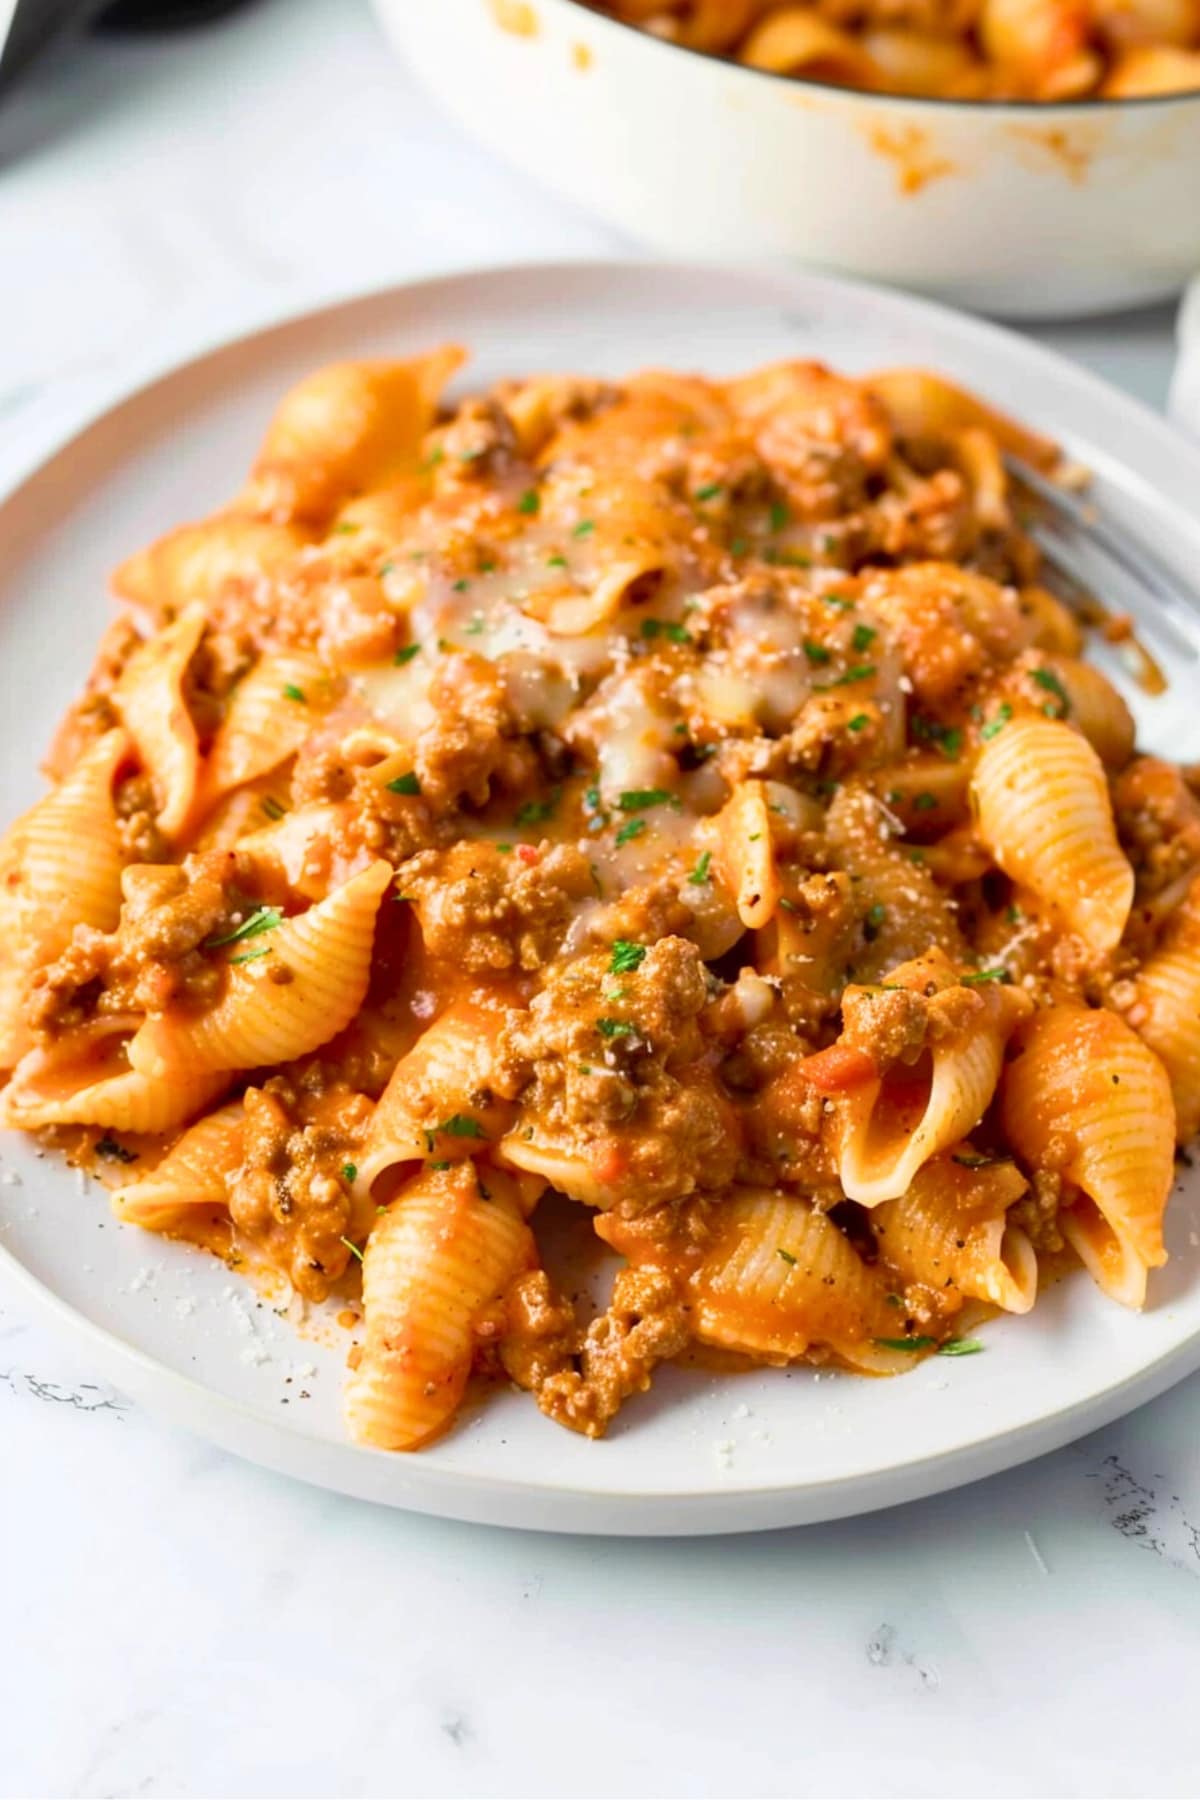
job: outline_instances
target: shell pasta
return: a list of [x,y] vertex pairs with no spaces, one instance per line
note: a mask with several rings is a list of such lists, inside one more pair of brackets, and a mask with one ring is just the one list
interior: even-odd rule
[[1066,101],[1093,95],[1113,100],[1200,90],[1200,5],[1197,0],[802,0],[590,0],[600,11],[687,48],[730,57],[769,73],[883,93],[974,100]]
[[[1057,475],[1055,445],[927,370],[851,378],[799,360],[723,381],[659,371],[622,380],[547,374],[444,401],[464,354],[452,346],[406,362],[342,364],[311,376],[283,401],[248,480],[227,508],[128,557],[113,581],[122,612],[54,743],[54,785],[0,840],[0,1118],[106,1176],[122,1224],[187,1240],[333,1311],[349,1333],[346,1419],[352,1436],[377,1450],[416,1451],[450,1428],[473,1376],[515,1381],[551,1420],[592,1438],[693,1345],[756,1364],[822,1363],[876,1378],[981,1347],[969,1334],[989,1312],[1029,1313],[1045,1274],[1076,1258],[1107,1296],[1136,1309],[1152,1298],[1176,1148],[1200,1127],[1200,795],[1187,773],[1137,752],[1128,708],[1091,663],[1076,619],[1048,587],[1007,491],[1006,449]],[[844,16],[746,3],[728,43],[716,0],[677,13],[694,47],[788,53],[852,80],[858,57],[913,68],[896,11],[856,36]],[[613,1275],[592,1316],[541,1261],[538,1204],[551,1189]],[[1020,9],[988,13],[989,43],[1020,38]],[[1056,39],[1059,76],[1092,53],[1086,37]],[[1110,29],[1131,54],[1151,41],[1122,8]],[[975,18],[947,5],[922,30],[947,34]]]

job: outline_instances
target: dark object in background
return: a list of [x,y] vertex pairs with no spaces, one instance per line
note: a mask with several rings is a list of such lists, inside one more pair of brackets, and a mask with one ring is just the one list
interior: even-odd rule
[[68,27],[77,28],[93,23],[100,29],[142,31],[165,30],[206,22],[243,4],[247,0],[119,0],[113,5],[110,0],[17,0],[12,17],[0,43],[0,92],[9,87],[41,50]]

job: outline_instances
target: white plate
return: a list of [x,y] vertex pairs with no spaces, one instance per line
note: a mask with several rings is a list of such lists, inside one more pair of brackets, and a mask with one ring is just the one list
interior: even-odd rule
[[[0,1184],[0,1273],[32,1304],[81,1337],[97,1371],[167,1417],[249,1458],[337,1490],[404,1507],[506,1525],[616,1533],[712,1532],[823,1520],[917,1497],[1014,1465],[1113,1419],[1200,1365],[1200,1179],[1182,1182],[1169,1216],[1170,1267],[1151,1280],[1152,1308],[1138,1318],[1104,1302],[1081,1275],[1047,1293],[1032,1317],[987,1325],[985,1355],[929,1362],[895,1382],[795,1370],[722,1377],[690,1370],[664,1370],[650,1396],[630,1402],[607,1441],[593,1445],[544,1421],[527,1397],[499,1391],[432,1450],[405,1458],[358,1449],[345,1442],[338,1412],[344,1350],[305,1343],[217,1261],[111,1221],[103,1192],[14,1136],[0,1144],[7,1180]],[[471,382],[547,367],[617,373],[649,362],[727,372],[784,355],[818,355],[850,370],[890,363],[932,363],[1063,438],[1100,472],[1108,502],[1137,520],[1181,568],[1200,566],[1200,457],[1148,411],[1025,340],[923,303],[815,276],[746,274],[676,265],[569,265],[459,275],[336,305],[235,342],[161,375],[74,437],[0,506],[0,666],[9,673],[0,725],[0,810],[7,819],[38,791],[34,771],[55,720],[84,676],[108,610],[104,576],[121,555],[163,529],[223,501],[240,481],[267,416],[285,386],[323,360],[348,355],[412,352],[448,337],[474,346]],[[1170,750],[1190,721],[1183,696],[1173,718],[1146,721],[1146,737]]]

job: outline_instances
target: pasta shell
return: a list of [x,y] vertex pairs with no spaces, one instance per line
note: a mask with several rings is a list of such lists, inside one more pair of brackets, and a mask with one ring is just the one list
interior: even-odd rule
[[1055,1167],[1094,1204],[1095,1212],[1065,1208],[1060,1214],[1060,1226],[1071,1240],[1086,1229],[1092,1249],[1091,1273],[1113,1297],[1135,1305],[1127,1278],[1120,1289],[1107,1286],[1105,1272],[1114,1257],[1123,1269],[1130,1255],[1145,1268],[1159,1267],[1166,1260],[1161,1223],[1174,1175],[1175,1118],[1169,1081],[1161,1062],[1114,1012],[1056,1005],[1038,1012],[1018,1036],[1019,1055],[1008,1065],[1002,1087],[1002,1117],[1007,1138],[1030,1167]]
[[1140,1036],[1164,1065],[1170,1082],[1176,1111],[1178,1140],[1183,1145],[1200,1130],[1200,882],[1198,878],[1169,924],[1161,947],[1144,963],[1135,981],[1136,1000],[1130,1016]]
[[129,750],[125,732],[114,729],[89,747],[64,781],[12,826],[0,848],[0,927],[7,957],[0,983],[0,1067],[12,1067],[31,1043],[22,1019],[28,980],[34,970],[61,955],[78,923],[106,931],[114,929],[120,913],[122,855],[112,797],[112,777]]
[[323,525],[345,498],[383,485],[417,459],[422,438],[431,427],[440,391],[465,358],[456,346],[444,346],[425,356],[404,361],[344,362],[320,369],[293,388],[283,400],[270,424],[250,481],[238,503],[238,509],[280,522]]
[[201,775],[201,808],[207,813],[225,793],[268,774],[296,753],[334,697],[334,678],[317,656],[299,650],[264,656],[235,689],[225,717],[215,737]]
[[1100,670],[1090,664],[1074,658],[1061,658],[1054,666],[1069,700],[1071,720],[1092,746],[1107,767],[1118,770],[1126,765],[1133,753],[1135,740],[1135,724],[1129,709],[1122,697]]
[[[974,989],[975,1013],[956,1035],[935,1040],[912,1066],[897,1062],[873,1080],[856,1085],[839,1106],[838,1175],[847,1197],[869,1207],[902,1198],[927,1162],[966,1136],[979,1122],[990,1103],[1000,1076],[1005,1045],[1018,1019],[1030,1006],[1020,989],[990,984]],[[927,957],[890,973],[888,985],[953,986],[958,975],[941,954],[932,950]]]
[[111,580],[115,593],[161,616],[168,616],[194,601],[207,602],[232,578],[258,580],[287,564],[306,540],[304,534],[292,528],[226,513],[178,528],[121,563]]
[[516,1184],[500,1172],[461,1162],[450,1170],[421,1173],[375,1223],[364,1253],[363,1292],[366,1332],[361,1361],[347,1388],[345,1410],[348,1429],[357,1442],[383,1449],[408,1450],[418,1448],[449,1423],[460,1402],[470,1370],[474,1346],[473,1323],[518,1274],[537,1265],[534,1241],[523,1216]]
[[114,698],[141,761],[152,777],[159,806],[157,825],[168,837],[177,838],[189,816],[195,799],[198,763],[198,744],[196,730],[183,697],[182,684],[186,669],[205,629],[206,616],[203,604],[193,603],[173,623],[141,646],[125,667]]
[[1127,922],[1134,893],[1134,873],[1119,847],[1103,765],[1092,746],[1068,725],[1046,718],[1024,717],[1012,719],[983,747],[971,782],[980,835],[1002,870],[1031,891],[1096,952],[1109,952],[1119,943]]
[[972,1171],[944,1158],[925,1165],[904,1197],[873,1209],[870,1222],[884,1261],[905,1282],[918,1282],[935,1291],[984,1301],[1010,1312],[1025,1313],[1033,1307],[1037,1291],[1037,1260],[1026,1233],[1007,1222],[1006,1210],[1025,1190],[1028,1184],[1012,1162]]
[[827,1216],[814,1210],[807,1200],[767,1190],[738,1189],[714,1213],[715,1242],[689,1283],[696,1337],[703,1342],[779,1364],[801,1357],[813,1346],[830,1348],[848,1365],[880,1374],[911,1365],[909,1353],[890,1351],[875,1340],[896,1334],[896,1313],[887,1304],[886,1287]]
[[50,1048],[35,1048],[22,1058],[0,1100],[0,1124],[27,1131],[51,1125],[93,1125],[130,1133],[157,1134],[173,1129],[198,1113],[227,1083],[226,1075],[189,1071],[167,1079],[151,1077],[128,1066],[131,1020],[118,1017],[85,1028]]
[[741,783],[717,816],[718,864],[724,881],[734,895],[740,920],[746,928],[756,930],[767,926],[776,911],[782,889],[776,865],[765,786],[763,782],[754,780]]
[[242,1163],[243,1109],[239,1100],[208,1115],[184,1133],[155,1169],[112,1194],[112,1210],[118,1219],[153,1231],[169,1232],[195,1210],[225,1206],[229,1198],[226,1178]]
[[[312,1052],[347,1026],[362,1004],[368,986],[376,916],[382,896],[394,877],[390,865],[379,860],[303,914],[287,919],[254,945],[266,953],[230,967],[225,994],[209,1011],[197,1014],[178,1007],[145,1023],[132,1041],[128,1054],[134,1068],[156,1079],[190,1077],[202,1071],[249,1069],[290,1061]],[[272,978],[271,970],[288,969],[290,978],[283,984]]]
[[[507,1009],[470,998],[453,1002],[397,1063],[376,1109],[358,1164],[357,1191],[365,1195],[388,1169],[435,1155],[440,1160],[452,1160],[478,1153],[482,1140],[496,1141],[510,1119],[512,1107],[491,1097],[488,1088],[497,1041],[507,1018]],[[455,1129],[438,1131],[451,1120]]]

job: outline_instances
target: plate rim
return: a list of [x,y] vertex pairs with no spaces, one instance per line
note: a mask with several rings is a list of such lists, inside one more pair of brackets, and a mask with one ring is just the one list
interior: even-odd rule
[[[294,1414],[284,1421],[171,1365],[81,1312],[0,1242],[0,1271],[54,1327],[89,1344],[118,1388],[122,1370],[148,1410],[169,1417],[171,1393],[187,1404],[188,1426],[237,1454],[329,1489],[445,1516],[522,1525],[520,1518],[497,1519],[487,1499],[567,1507],[568,1518],[539,1518],[530,1528],[645,1535],[775,1528],[878,1509],[953,1488],[1040,1456],[1152,1399],[1200,1367],[1200,1329],[1161,1350],[1150,1362],[1048,1414],[989,1432],[986,1427],[935,1452],[907,1460],[898,1452],[868,1469],[801,1482],[766,1476],[661,1489],[598,1489],[568,1475],[530,1481],[506,1474],[424,1464],[419,1456],[403,1458],[349,1443],[338,1446],[345,1468],[406,1470],[394,1494],[379,1493],[376,1481],[354,1484],[332,1467],[327,1473],[297,1470],[284,1455],[261,1454],[229,1441],[239,1425],[302,1452],[330,1446],[327,1434],[307,1428]],[[1004,326],[883,285],[814,271],[636,255],[531,259],[428,271],[410,280],[341,289],[270,309],[231,329],[228,318],[198,332],[194,325],[169,335],[95,392],[68,420],[59,419],[29,456],[13,458],[0,485],[0,516],[62,456],[118,413],[179,376],[196,376],[205,363],[295,328],[362,307],[419,304],[449,286],[477,290],[500,278],[610,277],[617,271],[632,284],[666,276],[718,277],[725,286],[744,278],[747,305],[763,304],[766,281],[801,304],[806,293],[836,302],[839,295],[917,324],[933,342],[940,326],[984,361],[989,347],[1018,354],[1032,372],[1041,368],[1132,421],[1200,483],[1200,451],[1149,405],[1064,355]],[[1159,502],[1193,526],[1200,526],[1200,503],[1190,512],[1169,494]],[[199,1412],[229,1418],[230,1433],[190,1423]],[[589,1523],[578,1510],[589,1506],[613,1522]],[[1147,477],[1118,455],[1112,459],[1143,484]],[[687,1518],[659,1519],[673,1508],[689,1509]],[[624,1515],[646,1509],[657,1515],[649,1521]],[[745,1515],[731,1526],[731,1510]]]

